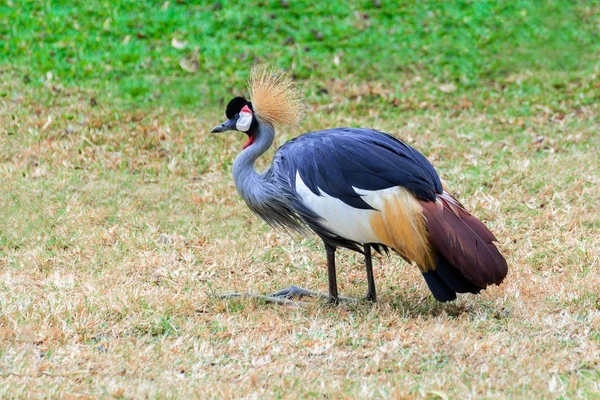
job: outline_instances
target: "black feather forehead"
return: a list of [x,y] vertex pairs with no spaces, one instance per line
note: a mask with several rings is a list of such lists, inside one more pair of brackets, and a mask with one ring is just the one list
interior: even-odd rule
[[226,115],[228,119],[232,119],[235,115],[239,113],[243,107],[247,105],[252,111],[253,109],[252,104],[243,97],[238,96],[232,99],[228,104],[226,108]]

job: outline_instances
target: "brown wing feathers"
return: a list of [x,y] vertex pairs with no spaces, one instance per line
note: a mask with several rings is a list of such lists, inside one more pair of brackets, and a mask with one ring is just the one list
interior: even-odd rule
[[500,284],[508,272],[506,261],[493,243],[497,238],[488,230],[482,222],[467,212],[459,202],[445,191],[435,202],[420,201],[422,206],[430,241],[438,252],[455,268],[459,270],[465,277],[479,287],[484,288],[491,284]]

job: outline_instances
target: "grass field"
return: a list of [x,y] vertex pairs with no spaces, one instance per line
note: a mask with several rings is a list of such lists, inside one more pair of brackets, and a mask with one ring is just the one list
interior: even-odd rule
[[[357,1],[350,4],[334,0],[306,7],[299,1],[214,2],[112,1],[86,2],[7,0],[0,7],[0,397],[125,398],[598,398],[600,391],[600,3],[596,1]],[[225,101],[242,92],[250,65],[267,61],[291,70],[305,92],[310,113],[298,131],[279,132],[278,144],[301,132],[336,126],[366,126],[393,133],[419,149],[431,160],[458,198],[494,231],[511,268],[506,282],[477,296],[465,295],[452,304],[435,303],[418,271],[396,257],[378,257],[374,266],[380,302],[330,306],[318,301],[302,307],[276,306],[256,300],[218,300],[214,295],[233,291],[270,292],[293,283],[323,291],[328,286],[324,252],[317,238],[294,239],[271,230],[248,210],[236,193],[231,176],[232,161],[244,142],[243,134],[208,135],[209,130],[223,119]],[[367,290],[361,256],[340,250],[338,276],[341,294],[360,298]]]

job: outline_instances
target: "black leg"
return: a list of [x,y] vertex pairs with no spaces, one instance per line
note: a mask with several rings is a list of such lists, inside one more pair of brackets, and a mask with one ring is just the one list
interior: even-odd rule
[[338,304],[339,300],[337,285],[336,273],[335,260],[335,254],[336,248],[332,246],[325,245],[327,256],[328,280],[329,286],[329,290],[330,302]]
[[367,273],[368,287],[368,291],[366,299],[373,302],[376,302],[376,290],[372,266],[371,247],[369,244],[365,244],[364,246],[365,264]]
[[[356,303],[357,299],[340,296],[338,294],[335,263],[335,255],[336,247],[325,244],[327,259],[328,274],[329,294],[309,290],[293,285],[287,288],[265,296],[248,293],[232,293],[219,296],[220,298],[225,299],[239,297],[251,297],[262,298],[268,302],[272,302],[286,304],[298,304],[288,299],[299,298],[307,296],[328,298],[331,303],[337,304],[341,301]],[[373,301],[375,298],[375,291],[373,282],[373,289],[371,292],[371,283],[368,292],[373,294]],[[368,264],[370,268],[370,246],[369,251]],[[372,269],[369,269],[371,278],[370,282],[372,282]],[[370,299],[370,295],[366,296]]]

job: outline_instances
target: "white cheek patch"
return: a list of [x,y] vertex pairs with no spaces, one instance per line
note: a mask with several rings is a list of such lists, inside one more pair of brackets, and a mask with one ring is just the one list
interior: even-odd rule
[[239,131],[246,132],[249,130],[252,123],[252,118],[253,116],[251,110],[246,106],[244,106],[239,115],[238,121],[237,121],[236,125],[236,129]]

